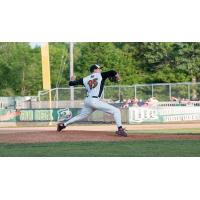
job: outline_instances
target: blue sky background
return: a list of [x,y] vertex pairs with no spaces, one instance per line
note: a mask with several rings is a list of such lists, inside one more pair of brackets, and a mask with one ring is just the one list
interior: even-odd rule
[[34,48],[37,46],[41,46],[42,42],[30,42],[31,47]]

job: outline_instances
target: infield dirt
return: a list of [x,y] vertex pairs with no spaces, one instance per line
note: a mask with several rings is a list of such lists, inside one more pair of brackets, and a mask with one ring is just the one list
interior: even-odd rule
[[[127,137],[120,137],[115,135],[115,131],[116,127],[113,125],[99,125],[93,126],[72,126],[68,127],[60,133],[56,132],[56,127],[31,127],[9,128],[0,128],[0,143],[35,143],[58,142],[66,142],[89,141],[118,141],[139,140],[181,140],[185,139],[196,140],[200,140],[200,134],[151,134],[137,133],[131,134]],[[188,124],[171,124],[137,125],[125,125],[128,131],[135,130],[133,131],[150,130],[161,130],[159,131],[165,130],[180,129],[184,130],[194,128],[200,128],[200,124],[192,124],[186,123]]]

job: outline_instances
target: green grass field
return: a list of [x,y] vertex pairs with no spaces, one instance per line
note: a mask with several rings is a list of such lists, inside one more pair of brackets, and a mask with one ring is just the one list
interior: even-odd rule
[[117,142],[73,142],[63,143],[65,142],[57,143],[29,144],[0,144],[0,156],[3,157],[65,157],[192,157],[200,157],[200,141],[188,140],[173,140],[175,141],[167,140],[155,140],[153,141],[139,141]]
[[129,131],[129,133],[146,134],[196,134],[194,135],[200,134],[200,129],[198,128],[193,128],[189,129],[172,129],[168,130],[170,129],[158,130],[133,130]]
[[[52,143],[30,144],[0,144],[0,156],[3,157],[200,157],[200,140],[142,140],[136,140],[134,141],[106,142],[64,142]],[[135,133],[145,133],[153,134],[151,133],[176,134],[200,134],[200,129],[192,129],[188,130],[172,130],[132,131],[129,132],[130,134]]]

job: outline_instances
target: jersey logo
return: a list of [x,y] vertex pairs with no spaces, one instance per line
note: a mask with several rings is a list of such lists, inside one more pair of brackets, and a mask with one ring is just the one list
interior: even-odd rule
[[90,81],[89,79],[88,84],[90,88],[91,89],[95,88],[98,84],[97,80],[99,79],[96,78],[91,80]]

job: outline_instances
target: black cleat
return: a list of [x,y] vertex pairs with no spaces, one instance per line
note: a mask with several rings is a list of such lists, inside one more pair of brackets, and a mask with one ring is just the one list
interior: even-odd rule
[[127,137],[128,136],[127,132],[124,128],[120,128],[117,132],[116,130],[116,135],[119,136]]
[[57,126],[57,131],[59,132],[63,129],[67,127],[63,124],[65,123],[58,123]]

